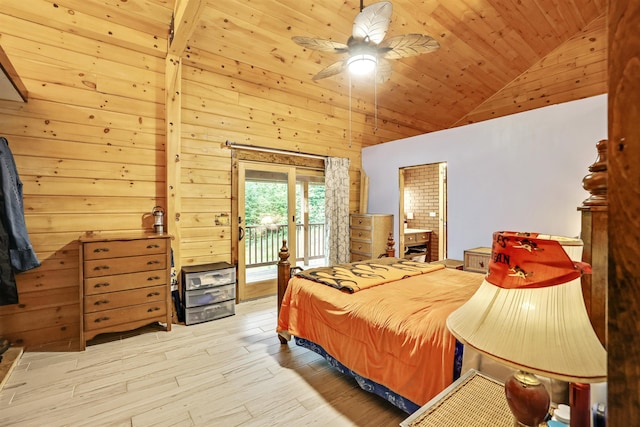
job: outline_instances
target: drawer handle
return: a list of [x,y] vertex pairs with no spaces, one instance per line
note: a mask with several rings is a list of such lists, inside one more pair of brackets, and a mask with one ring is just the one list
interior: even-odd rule
[[111,302],[108,300],[101,300],[94,302],[94,305],[98,306],[104,304],[108,304]]
[[362,224],[362,220],[361,219],[357,221],[359,222],[357,223]]
[[362,247],[362,245],[360,245],[359,244],[358,249],[361,249]]
[[149,281],[153,281],[158,280],[161,278],[158,276],[151,276],[146,279]]
[[94,267],[93,271],[107,270],[111,268],[107,265],[102,265],[104,266],[98,266]]
[[96,283],[94,286],[94,288],[106,287],[110,286],[110,283],[108,282],[103,282],[99,283]]
[[147,246],[147,249],[154,249],[154,248],[156,249],[160,247],[159,245],[155,244],[151,244]]
[[105,317],[101,317],[94,320],[95,323],[99,323],[101,322],[110,320],[110,317],[106,316]]
[[358,237],[361,237],[362,236],[362,232],[359,232],[358,235]]
[[152,307],[154,308],[149,308],[147,311],[149,312],[158,311],[161,309],[158,307]]
[[154,260],[147,262],[147,265],[159,264],[161,262],[158,260]]
[[93,250],[94,253],[107,252],[109,252],[109,248],[97,248]]
[[156,291],[156,292],[149,293],[147,296],[148,297],[159,296],[160,294],[160,293]]
[[484,265],[484,261],[480,261],[479,263],[480,267],[482,267],[483,269]]

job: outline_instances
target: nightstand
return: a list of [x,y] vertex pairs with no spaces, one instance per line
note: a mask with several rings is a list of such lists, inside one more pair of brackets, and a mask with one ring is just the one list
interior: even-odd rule
[[504,393],[504,387],[502,383],[472,368],[464,374],[457,380],[401,423],[400,427],[452,427],[469,426],[513,427],[514,419],[506,400]]
[[487,247],[477,247],[477,248],[465,250],[464,253],[464,266],[463,270],[467,271],[483,273],[488,273],[488,267],[491,255],[491,248]]

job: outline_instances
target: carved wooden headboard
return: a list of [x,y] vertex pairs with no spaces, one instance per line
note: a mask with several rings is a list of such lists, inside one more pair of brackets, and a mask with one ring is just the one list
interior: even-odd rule
[[586,307],[593,327],[603,346],[607,349],[607,299],[608,255],[608,237],[607,233],[608,219],[607,176],[607,140],[601,140],[596,144],[598,155],[596,160],[589,168],[589,172],[583,180],[583,188],[591,193],[579,209],[582,216],[582,233],[581,237],[584,243],[583,260],[592,266],[592,274],[582,276],[582,289]]

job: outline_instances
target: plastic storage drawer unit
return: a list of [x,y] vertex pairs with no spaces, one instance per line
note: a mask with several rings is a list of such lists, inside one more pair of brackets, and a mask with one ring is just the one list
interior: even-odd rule
[[182,308],[184,312],[185,325],[189,325],[217,319],[235,314],[236,280],[235,267],[225,262],[182,267]]

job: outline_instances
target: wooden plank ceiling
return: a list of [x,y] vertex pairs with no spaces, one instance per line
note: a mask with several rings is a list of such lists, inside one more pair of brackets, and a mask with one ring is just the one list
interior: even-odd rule
[[[108,19],[128,30],[166,38],[172,9],[188,12],[189,25],[176,25],[179,31],[189,30],[182,55],[185,64],[245,81],[264,89],[265,95],[272,88],[317,102],[329,104],[364,115],[371,129],[380,128],[363,145],[385,142],[393,135],[413,136],[599,94],[606,93],[606,0],[394,0],[391,23],[386,38],[411,32],[432,35],[442,45],[438,51],[414,57],[392,60],[393,70],[390,80],[375,87],[372,79],[351,80],[351,98],[349,94],[349,79],[346,73],[316,81],[310,79],[319,71],[342,57],[337,54],[307,50],[291,41],[291,36],[309,36],[345,42],[351,33],[354,18],[360,9],[360,0],[279,0],[127,0],[61,0],[56,3],[74,10],[75,17],[89,15]],[[149,46],[149,54],[157,55],[163,46]],[[185,33],[176,34],[176,40],[185,39]],[[130,42],[123,36],[121,44]]]

